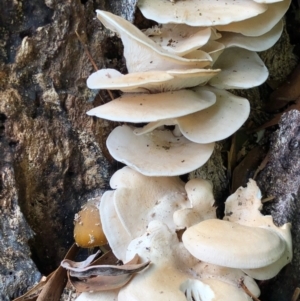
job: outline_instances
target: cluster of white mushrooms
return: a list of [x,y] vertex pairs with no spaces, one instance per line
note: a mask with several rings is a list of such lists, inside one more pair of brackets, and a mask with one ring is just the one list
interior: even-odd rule
[[129,74],[124,75],[113,69],[102,69],[91,75],[87,82],[89,89],[122,90],[122,96],[89,111],[89,115],[130,124],[116,127],[107,139],[108,150],[115,159],[128,165],[113,175],[110,182],[112,190],[104,193],[100,203],[100,217],[104,233],[115,256],[126,264],[138,253],[142,262],[151,261],[150,267],[137,274],[124,287],[108,291],[82,293],[76,301],[165,301],[169,300],[176,301],[251,301],[250,297],[238,284],[242,282],[253,296],[258,296],[260,291],[254,279],[271,279],[292,259],[292,247],[289,223],[280,228],[275,226],[271,216],[262,216],[261,211],[260,191],[253,180],[249,182],[247,188],[241,188],[227,199],[224,220],[217,219],[211,185],[206,180],[194,179],[185,184],[177,176],[187,173],[203,165],[212,154],[215,142],[226,138],[238,130],[248,117],[250,108],[248,100],[234,95],[225,89],[243,89],[261,85],[268,76],[268,71],[256,52],[268,49],[279,39],[283,26],[281,19],[290,5],[290,0],[230,0],[226,1],[210,0],[178,0],[174,2],[163,0],[139,0],[138,6],[145,17],[161,24],[143,32],[127,21],[108,12],[97,10],[97,16],[104,26],[119,35],[124,45],[124,55]]

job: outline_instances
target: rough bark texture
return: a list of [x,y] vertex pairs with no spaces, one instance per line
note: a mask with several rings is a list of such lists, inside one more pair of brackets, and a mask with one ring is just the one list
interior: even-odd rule
[[23,292],[41,277],[31,259],[27,240],[31,238],[30,245],[34,260],[43,273],[48,273],[56,267],[73,241],[73,216],[88,198],[99,195],[107,187],[111,172],[110,158],[106,153],[104,148],[106,137],[112,127],[108,123],[88,117],[84,113],[108,97],[105,92],[97,96],[87,88],[85,82],[87,77],[94,69],[74,31],[77,31],[83,41],[87,44],[98,67],[109,66],[115,67],[118,62],[122,63],[122,50],[119,40],[110,36],[95,19],[95,9],[110,10],[132,20],[135,9],[135,1],[45,1],[22,1],[0,0],[0,50],[1,69],[0,76],[0,176],[0,217],[0,284],[1,300],[9,300]]
[[300,182],[300,112],[296,110],[292,110],[282,116],[279,126],[280,128],[272,136],[268,162],[266,166],[259,175],[258,179],[258,184],[262,191],[264,197],[274,197],[273,200],[265,204],[264,209],[265,213],[272,215],[276,224],[280,226],[289,222],[292,224],[293,249],[293,260],[275,280],[270,282],[267,289],[268,295],[263,300],[281,301],[286,300],[291,300],[293,293],[297,286],[299,287],[300,271],[300,198],[299,194]]

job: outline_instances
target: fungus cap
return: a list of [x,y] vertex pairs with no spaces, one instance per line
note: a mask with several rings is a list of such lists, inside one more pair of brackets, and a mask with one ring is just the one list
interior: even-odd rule
[[[188,282],[190,275],[183,271],[177,266],[181,259],[177,257],[177,249],[180,244],[175,232],[171,232],[165,224],[159,221],[153,221],[148,225],[146,233],[132,241],[128,247],[127,257],[129,258],[134,254],[138,254],[143,262],[150,260],[152,264],[144,271],[136,275],[126,286],[121,289],[118,297],[118,301],[141,301],[151,301],[155,300],[160,301],[170,300],[175,301],[187,301],[185,291],[181,288],[187,286],[184,284]],[[214,294],[208,285],[203,284],[200,280],[195,280],[189,287],[203,300],[212,301]]]
[[291,0],[284,0],[277,2],[268,4],[268,9],[263,13],[255,17],[251,18],[238,22],[234,22],[227,25],[217,25],[216,28],[222,33],[223,31],[240,33],[246,36],[260,36],[266,33],[272,29],[282,18],[290,6]]
[[198,27],[193,27],[183,24],[177,24],[175,27],[174,24],[167,24],[157,27],[147,29],[144,33],[148,36],[157,44],[164,49],[171,53],[175,54],[179,56],[183,56],[188,53],[201,47],[206,44],[209,40],[212,32],[210,28]]
[[[222,90],[211,88],[207,89],[216,95],[216,103],[208,108],[204,110],[199,111],[192,114],[177,118],[176,122],[182,134],[188,139],[197,143],[208,143],[221,140],[227,138],[239,129],[248,118],[250,111],[250,105],[248,100],[244,98],[236,96],[229,92]],[[194,91],[196,92],[202,88],[195,88]]]
[[146,230],[148,224],[153,220],[158,220],[164,222],[171,231],[175,232],[176,228],[172,218],[174,212],[180,209],[188,207],[190,203],[187,198],[183,182],[177,177],[148,177],[126,166],[113,175],[110,182],[111,187],[117,189],[114,193],[114,205],[120,221],[130,236],[134,238],[141,236]]
[[163,24],[168,23],[182,24],[183,23],[192,26],[214,26],[220,24],[226,24],[243,20],[259,15],[266,11],[268,7],[266,4],[260,4],[250,0],[235,1],[235,0],[222,1],[214,0],[202,0],[200,3],[198,0],[180,1],[172,2],[168,0],[139,0],[138,5],[143,15],[147,18]]
[[179,132],[187,138],[187,139],[196,143],[209,143],[221,140],[228,137],[238,130],[247,119],[250,112],[250,108],[249,101],[224,90],[214,88],[207,86],[202,87],[198,87],[191,89],[196,93],[203,93],[204,91],[213,93],[216,97],[216,103],[206,109],[180,117],[176,118],[175,117],[167,119],[149,123],[143,127],[135,129],[135,134],[138,135],[148,133],[163,125],[177,125]]
[[95,198],[87,202],[83,207],[75,216],[74,223],[75,223],[74,230],[74,238],[77,245],[84,248],[90,248],[107,244],[107,240],[103,231],[102,225],[100,217],[98,208],[99,198]]
[[233,47],[224,50],[214,65],[214,67],[223,70],[219,73],[209,81],[209,84],[217,88],[222,89],[245,89],[254,87],[262,84],[267,78],[269,73],[263,62],[260,58],[255,52],[235,47]]
[[181,209],[174,212],[173,216],[174,222],[178,228],[182,229],[190,227],[202,221],[207,219],[216,218],[216,210],[213,206],[215,201],[213,195],[212,190],[212,186],[209,182],[202,179],[191,179],[186,183],[185,188],[189,200],[191,204],[191,206],[187,208]]
[[253,37],[245,36],[241,34],[237,33],[227,32],[222,32],[222,37],[217,41],[225,45],[226,48],[233,47],[237,47],[246,49],[252,51],[258,51],[256,52],[264,51],[272,47],[279,39],[282,33],[283,29],[283,22],[281,19],[271,30],[262,35]]
[[114,191],[106,191],[103,195],[101,199],[100,208],[100,217],[102,221],[103,230],[107,238],[109,244],[115,256],[120,260],[126,263],[126,249],[132,239],[133,239],[128,233],[123,226],[115,209],[114,202]]
[[262,208],[261,197],[261,193],[255,181],[250,179],[246,188],[241,187],[225,201],[225,213],[224,220],[233,222],[248,226],[264,228],[275,233],[284,241],[285,245],[284,252],[278,260],[264,267],[256,269],[244,269],[245,273],[258,280],[266,280],[276,276],[279,271],[287,264],[291,262],[293,254],[292,249],[292,241],[290,229],[290,224],[285,224],[279,228],[274,224],[272,216],[263,216],[260,211]]
[[141,72],[155,70],[185,69],[194,68],[202,68],[210,64],[211,59],[209,55],[203,52],[203,56],[196,59],[188,59],[175,55],[171,54],[162,48],[153,41],[132,24],[122,18],[105,11],[97,10],[97,17],[103,24],[107,28],[119,34],[122,40],[124,47],[124,56],[126,60],[126,65],[129,73],[136,72]]
[[236,268],[245,269],[258,268],[266,266],[278,260],[284,252],[285,248],[285,243],[276,233],[263,228],[243,226],[239,224],[221,220],[213,219],[209,219],[187,229],[182,236],[182,240],[185,246],[192,255],[201,260],[210,263],[222,266]]
[[209,80],[221,70],[203,69],[171,70],[163,71],[154,71],[131,73],[124,75],[113,69],[102,69],[91,74],[87,80],[87,86],[92,89],[101,89],[120,90],[124,92],[159,92],[179,90],[184,88],[197,86],[205,84]]
[[116,128],[111,132],[107,140],[107,146],[110,153],[116,160],[122,162],[145,175],[154,176],[173,176],[187,173],[203,165],[209,158],[213,152],[214,144],[199,144],[191,142],[184,137],[175,137],[170,130],[156,130],[148,134],[136,136],[131,127],[124,125]]
[[87,112],[88,115],[94,116],[114,121],[118,121],[136,123],[149,122],[178,117],[193,113],[207,108],[213,105],[216,100],[215,94],[208,91],[201,91],[198,93],[188,90],[180,90],[176,91],[153,94],[125,94],[120,97]]

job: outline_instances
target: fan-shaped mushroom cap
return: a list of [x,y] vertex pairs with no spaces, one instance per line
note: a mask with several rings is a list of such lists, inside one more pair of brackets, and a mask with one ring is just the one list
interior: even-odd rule
[[236,223],[214,219],[209,219],[187,229],[182,236],[182,240],[185,246],[192,255],[201,260],[210,263],[222,266],[243,269],[260,268],[271,264],[279,259],[284,252],[285,248],[285,243],[275,232],[261,228],[244,226]]
[[106,236],[110,246],[115,256],[119,259],[125,262],[126,256],[126,249],[133,237],[130,236],[123,226],[115,209],[114,202],[114,191],[106,191],[103,195],[101,199],[100,208],[100,217],[102,222],[103,230]]
[[[147,232],[130,243],[127,254],[128,258],[133,254],[138,254],[142,261],[151,260],[150,266],[141,273],[135,275],[131,282],[121,289],[118,297],[118,301],[154,301],[152,300],[161,301],[167,300],[178,301],[186,301],[186,297],[181,287],[188,281],[190,276],[177,267],[178,259],[176,255],[176,250],[179,244],[176,233],[170,231],[162,222],[157,221],[153,221],[148,225]],[[208,285],[204,285],[200,280],[194,280],[192,289],[200,296],[201,300],[212,300],[214,294]]]
[[203,90],[196,93],[189,90],[181,90],[177,91],[155,94],[126,94],[103,105],[95,108],[87,112],[88,115],[94,116],[110,120],[135,123],[156,121],[158,120],[178,117],[193,113],[207,108],[215,103],[217,97],[212,92]]
[[87,80],[87,86],[92,89],[101,89],[120,90],[124,92],[144,92],[148,91],[155,92],[159,92],[179,90],[184,88],[196,86],[206,83],[210,79],[217,74],[221,70],[203,69],[171,70],[165,71],[153,71],[136,73],[132,73],[124,75],[113,69],[102,69],[91,74]]
[[226,24],[243,20],[259,15],[267,10],[268,6],[264,4],[255,3],[254,1],[250,0],[235,1],[235,0],[222,1],[214,0],[203,0],[200,2],[197,0],[181,1],[171,2],[167,0],[138,0],[138,6],[145,17],[149,19],[154,20],[159,23],[183,23],[192,26],[214,26],[218,24]]
[[191,203],[191,207],[182,209],[174,212],[173,216],[174,222],[178,228],[184,229],[200,222],[207,219],[216,218],[216,210],[213,206],[215,201],[213,195],[212,186],[209,182],[202,179],[192,179],[186,183],[185,188],[189,199]]
[[128,167],[125,167],[115,173],[111,179],[110,184],[112,188],[116,188],[114,195],[114,201],[115,209],[118,215],[119,219],[127,233],[133,238],[141,236],[146,230],[147,225],[153,220],[158,220],[164,222],[171,231],[175,232],[176,228],[172,218],[174,212],[181,209],[188,207],[190,203],[187,197],[184,187],[184,183],[177,177],[151,177],[145,176],[134,170]]
[[283,27],[283,22],[281,19],[271,30],[264,34],[260,36],[251,37],[242,35],[243,34],[228,32],[222,32],[222,37],[217,41],[225,45],[226,48],[233,47],[237,47],[244,48],[251,51],[264,51],[270,48],[277,42],[280,37],[282,33]]
[[270,216],[263,216],[260,211],[262,208],[261,197],[261,193],[254,180],[250,180],[248,183],[246,188],[241,187],[225,201],[225,213],[224,220],[238,223],[242,225],[265,228],[277,234],[285,243],[285,249],[283,254],[278,260],[271,264],[261,268],[244,270],[247,274],[256,279],[263,280],[269,279],[273,277],[287,264],[292,260],[292,240],[290,230],[290,224],[286,224],[281,227],[277,227],[273,222],[273,218]]
[[214,144],[197,144],[190,141],[183,137],[176,137],[168,130],[156,130],[148,134],[138,136],[134,134],[132,129],[128,126],[119,126],[112,131],[107,140],[107,146],[110,153],[116,160],[122,162],[145,175],[154,176],[173,176],[187,173],[203,165],[209,158],[213,152]]
[[166,24],[161,26],[147,29],[144,33],[148,36],[157,44],[161,47],[169,52],[177,55],[182,56],[188,53],[201,47],[207,43],[210,38],[211,34],[211,28],[196,27],[192,27],[184,24]]
[[91,74],[87,80],[87,86],[91,89],[100,89],[121,90],[125,92],[130,91],[141,90],[138,88],[151,86],[160,83],[161,84],[174,78],[171,75],[164,71],[153,71],[137,73],[133,73],[124,75],[118,71],[114,69],[101,69]]
[[255,17],[247,19],[243,21],[238,22],[234,22],[226,25],[217,25],[216,28],[220,31],[235,32],[240,33],[246,36],[260,36],[266,33],[272,29],[280,20],[284,15],[288,9],[288,8],[292,0],[284,0],[279,2],[274,3],[270,3],[267,10],[263,13]]
[[216,103],[206,109],[182,117],[165,120],[161,120],[156,122],[152,122],[141,128],[134,129],[135,134],[139,135],[151,132],[152,131],[162,125],[178,125],[179,131],[188,139],[196,143],[209,143],[227,138],[239,129],[249,116],[250,110],[250,106],[247,99],[236,96],[229,92],[206,86],[204,87],[198,87],[191,90],[197,93],[206,90],[213,92],[216,96]]
[[222,89],[240,89],[251,88],[257,86],[261,84],[267,79],[268,75],[268,71],[263,62],[255,52],[244,49],[233,47],[234,48],[225,49],[218,59],[214,65],[214,68],[218,68],[223,70],[219,73],[209,81],[209,84],[217,88]]
[[272,278],[276,276],[280,271],[283,267],[292,261],[293,254],[292,245],[292,239],[290,229],[290,224],[286,224],[281,227],[280,228],[282,236],[280,236],[284,238],[286,246],[285,245],[285,250],[281,257],[275,262],[271,264],[261,268],[253,269],[243,269],[243,271],[251,277],[256,279],[259,280],[267,280]]
[[[209,88],[209,90],[215,94],[217,98],[216,103],[210,107],[192,114],[177,118],[177,123],[182,134],[188,139],[197,143],[208,143],[224,139],[228,137],[238,130],[247,119],[250,112],[250,106],[248,100],[234,95],[224,90]],[[196,87],[194,91],[199,90]]]
[[108,12],[97,10],[97,16],[104,26],[119,34],[122,40],[124,47],[124,56],[126,60],[126,65],[129,73],[136,72],[141,72],[155,70],[185,69],[196,68],[202,68],[210,64],[211,59],[209,55],[203,52],[203,56],[201,58],[193,59],[187,59],[171,54],[159,46],[144,34],[137,28],[129,22],[120,17],[119,17]]
[[97,292],[85,292],[81,293],[79,297],[75,299],[77,300],[75,301],[118,301],[118,297],[119,289],[115,290],[113,290]]

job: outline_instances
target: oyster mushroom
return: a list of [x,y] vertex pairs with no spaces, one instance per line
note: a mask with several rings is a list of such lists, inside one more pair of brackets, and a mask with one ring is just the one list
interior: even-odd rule
[[225,213],[224,220],[248,226],[264,228],[277,234],[284,242],[285,246],[283,254],[278,260],[271,264],[257,269],[244,269],[245,273],[258,280],[265,280],[273,277],[287,264],[292,261],[292,241],[290,229],[292,225],[286,224],[280,227],[278,227],[274,224],[272,216],[265,216],[261,214],[262,205],[261,200],[261,193],[254,180],[250,180],[246,188],[240,188],[226,200],[225,207]]
[[171,54],[159,46],[142,32],[129,22],[120,17],[119,17],[108,12],[97,10],[97,16],[104,26],[120,35],[124,46],[124,56],[126,60],[126,65],[129,73],[136,72],[142,72],[156,70],[185,69],[198,68],[202,68],[209,65],[211,60],[212,60],[209,55],[203,52],[202,56],[195,59],[188,59],[175,55]]
[[138,135],[148,133],[163,125],[177,125],[180,133],[190,140],[196,143],[209,143],[227,138],[239,129],[249,116],[250,110],[250,106],[248,100],[234,95],[227,91],[206,86],[204,87],[197,87],[192,89],[192,91],[197,92],[205,90],[213,92],[216,97],[216,103],[206,109],[180,117],[167,120],[162,120],[155,122],[151,122],[142,128],[138,128],[133,131]]
[[143,32],[149,37],[157,44],[164,49],[171,53],[175,54],[179,56],[183,56],[188,53],[199,48],[200,48],[208,42],[211,36],[212,31],[211,28],[196,27],[192,27],[184,24],[176,24],[178,25],[171,24],[167,24],[161,26],[148,29]]
[[226,24],[243,20],[256,16],[265,12],[269,7],[265,4],[257,3],[251,0],[245,0],[241,1],[229,0],[225,2],[216,0],[203,0],[200,2],[196,0],[184,1],[180,1],[172,3],[167,0],[139,0],[138,5],[143,15],[147,18],[163,24],[167,23],[184,24],[192,26],[214,26],[220,24]]
[[246,36],[260,36],[266,33],[272,29],[282,18],[290,6],[291,0],[285,0],[281,1],[272,3],[268,3],[268,7],[266,11],[261,14],[254,17],[243,20],[244,21],[235,22],[225,25],[217,25],[216,28],[222,33],[223,31],[240,33]]
[[215,103],[216,97],[214,93],[204,90],[199,90],[198,93],[188,90],[180,90],[178,91],[168,92],[156,94],[126,94],[105,104],[88,111],[87,114],[98,117],[115,121],[119,121],[135,123],[150,122],[163,119],[174,118],[190,114],[207,108]]
[[219,73],[209,81],[209,84],[217,88],[222,89],[245,89],[250,88],[261,85],[267,78],[269,74],[267,69],[262,61],[259,57],[255,52],[240,48],[234,47],[224,50],[214,65],[214,67],[223,70]]
[[131,73],[124,75],[113,69],[102,69],[89,76],[87,80],[87,86],[92,89],[101,89],[120,90],[124,92],[146,92],[157,93],[167,91],[173,91],[205,84],[209,80],[221,70],[203,69],[171,70],[163,71],[152,71],[136,73]]
[[[134,276],[130,283],[121,289],[118,297],[118,301],[125,301],[129,300],[134,301],[146,301],[161,300],[186,301],[186,297],[185,292],[187,288],[185,284],[189,279],[189,275],[178,268],[178,255],[176,250],[179,243],[176,234],[170,231],[166,225],[159,221],[152,221],[148,226],[146,233],[140,237],[132,241],[128,247],[127,256],[129,258],[133,252],[137,254],[141,257],[142,262],[149,260],[151,261],[149,268],[141,273]],[[190,289],[197,293],[201,300],[213,300],[214,292],[206,285],[199,280],[194,280]]]
[[185,188],[188,198],[191,203],[191,207],[186,208],[175,211],[173,215],[174,222],[178,228],[184,229],[189,227],[202,221],[207,219],[216,218],[216,211],[213,206],[215,201],[213,195],[212,190],[212,186],[209,182],[202,179],[192,179],[186,183]]
[[110,153],[116,160],[122,162],[145,175],[152,176],[173,176],[187,173],[203,165],[209,158],[213,151],[214,143],[204,144],[193,143],[184,137],[175,137],[170,130],[156,130],[148,134],[139,136],[135,135],[131,127],[124,125],[116,128],[111,132],[107,140],[107,146]]
[[251,269],[264,267],[275,262],[281,257],[285,250],[285,243],[275,232],[262,228],[245,226],[235,223],[222,220],[210,219],[202,222],[187,229],[182,236],[182,240],[185,246],[190,253],[197,258],[203,261],[214,264],[227,267],[243,269]]
[[258,51],[256,52],[264,51],[272,47],[279,39],[282,33],[283,27],[283,22],[281,19],[271,30],[262,35],[258,36],[251,37],[243,35],[238,33],[226,32],[222,32],[222,37],[217,41],[225,45],[226,48],[235,47],[244,48],[251,51]]

